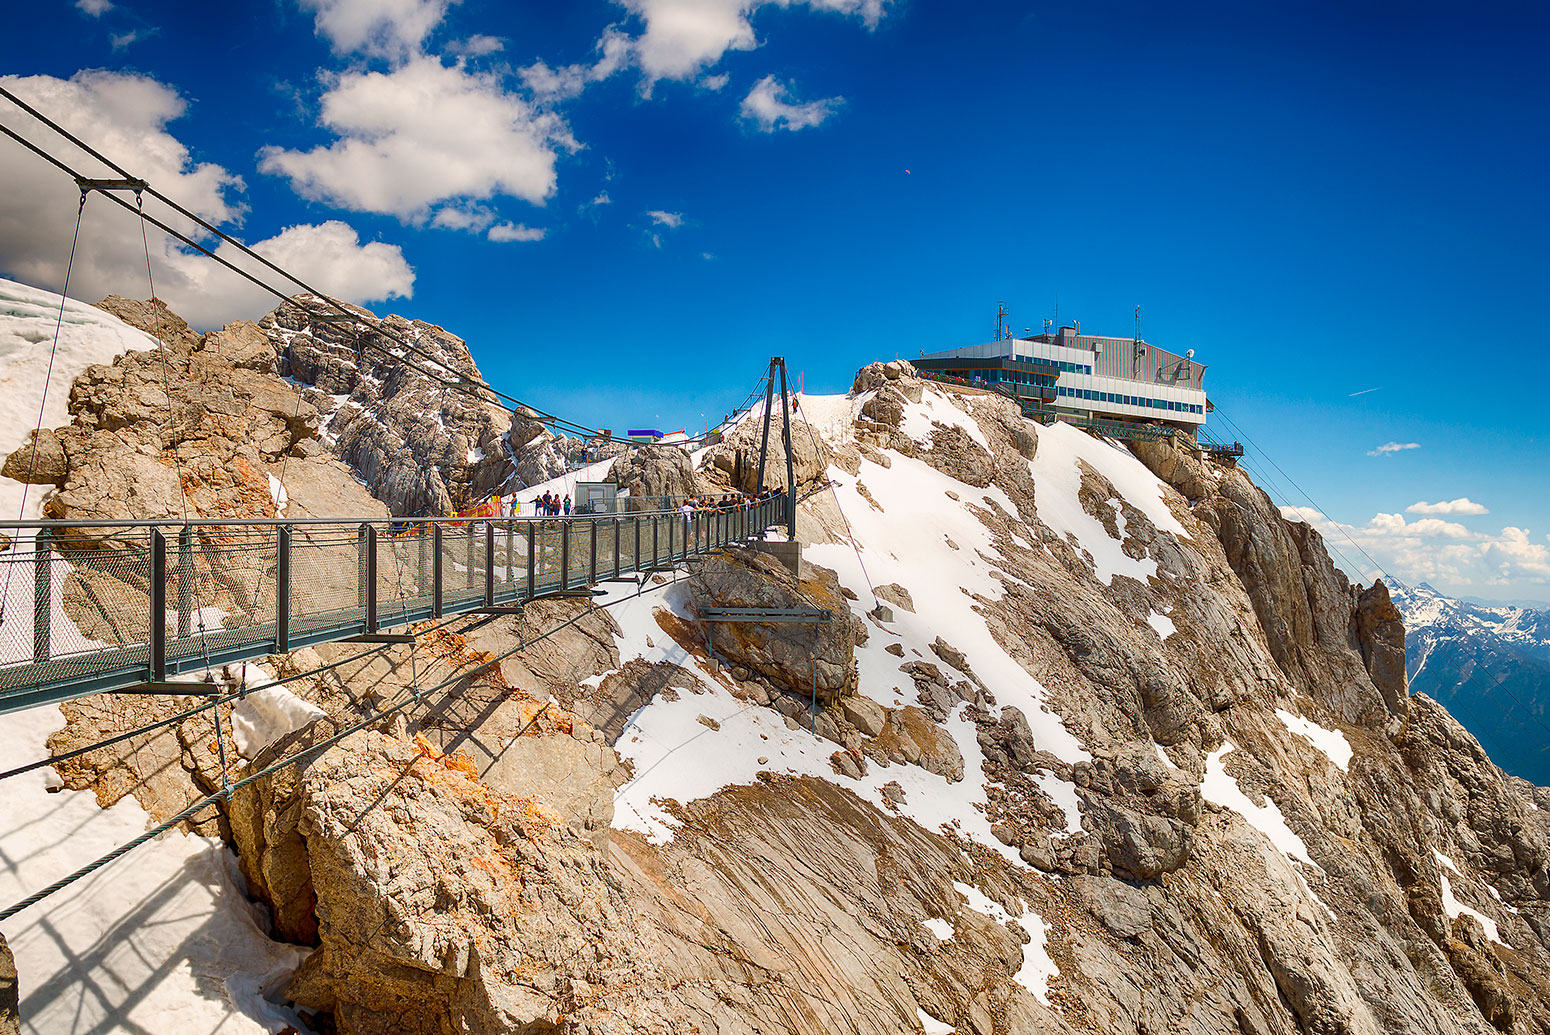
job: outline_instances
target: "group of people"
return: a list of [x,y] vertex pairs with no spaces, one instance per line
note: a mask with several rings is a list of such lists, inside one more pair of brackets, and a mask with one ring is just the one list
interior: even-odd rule
[[[562,496],[547,490],[541,497],[536,498],[533,502],[534,509],[533,514],[541,516],[554,516],[569,515],[572,510],[572,501],[569,494]],[[512,501],[512,510],[509,516],[517,516],[519,504],[514,495]]]

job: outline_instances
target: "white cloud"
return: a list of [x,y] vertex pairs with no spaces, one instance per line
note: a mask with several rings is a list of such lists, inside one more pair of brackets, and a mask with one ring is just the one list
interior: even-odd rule
[[1419,443],[1402,443],[1395,441],[1391,441],[1378,446],[1374,449],[1369,451],[1367,455],[1372,456],[1381,456],[1407,450],[1412,450],[1420,448]]
[[1281,512],[1287,519],[1305,522],[1319,529],[1337,562],[1354,577],[1370,579],[1377,574],[1372,561],[1407,583],[1426,581],[1452,586],[1455,591],[1467,591],[1470,587],[1550,584],[1550,545],[1532,541],[1529,531],[1509,525],[1496,534],[1475,532],[1457,523],[1430,516],[1408,523],[1401,514],[1378,513],[1363,527],[1333,521],[1321,512],[1309,507],[1282,507]]
[[463,40],[454,42],[449,48],[452,53],[467,57],[477,58],[505,50],[504,41],[500,38],[488,35],[474,34]]
[[480,233],[493,224],[497,217],[496,213],[488,207],[475,204],[449,205],[437,210],[430,222],[432,226],[445,229],[462,230]]
[[493,242],[530,242],[542,240],[546,234],[546,230],[542,228],[533,228],[520,224],[515,224],[507,222],[491,227],[488,232],[488,239]]
[[681,213],[658,210],[650,210],[645,213],[655,225],[665,226],[671,229],[677,229],[684,224],[684,217]]
[[82,12],[93,18],[99,18],[114,7],[112,0],[77,0],[75,6]]
[[1406,513],[1434,515],[1484,515],[1490,513],[1490,509],[1465,497],[1453,500],[1434,503],[1419,501],[1406,508]]
[[[0,78],[2,84],[210,223],[229,226],[241,222],[243,180],[217,164],[197,162],[166,126],[184,114],[186,103],[175,90],[149,77],[97,70],[80,72],[67,81],[47,76]],[[56,291],[63,282],[79,193],[69,178],[19,147],[0,149],[0,271],[22,281]],[[319,227],[294,227],[254,247],[280,261],[292,263],[319,287],[360,303],[409,294],[414,275],[396,246],[358,243],[353,230],[341,223],[326,223]],[[198,328],[213,327],[238,317],[256,317],[271,309],[277,300],[151,227],[148,238],[157,294]],[[112,293],[145,298],[150,292],[139,220],[99,195],[86,205],[70,288],[71,296],[91,302]],[[58,150],[62,158],[90,177],[116,175],[85,155],[48,137],[29,120],[9,117],[15,109],[0,100],[0,117],[31,139]],[[148,199],[146,210],[195,239],[210,243],[194,224]]]
[[740,111],[744,118],[757,122],[762,132],[772,132],[778,129],[795,130],[817,126],[827,119],[844,100],[840,96],[803,103],[788,102],[789,88],[770,75],[758,81],[743,100]]
[[[750,18],[759,8],[771,5],[783,7],[800,5],[803,0],[618,0],[645,28],[632,42],[633,59],[643,73],[643,87],[646,93],[657,80],[690,80],[717,63],[727,51],[754,49],[758,44]],[[808,8],[860,18],[868,28],[875,28],[885,12],[889,0],[805,0]]]
[[[318,225],[304,224],[288,227],[274,237],[249,245],[254,251],[322,291],[347,301],[360,302],[412,297],[415,275],[398,246],[380,242],[361,243],[354,228],[341,221],[331,220]],[[225,270],[203,261],[199,281],[208,288],[218,288],[224,304],[245,317],[266,312],[278,305],[278,299]],[[217,254],[288,291],[297,290],[225,242],[216,249]]]
[[122,50],[145,37],[149,33],[144,33],[139,30],[133,30],[120,34],[114,34],[110,36],[110,45],[114,51]]
[[708,90],[713,91],[720,91],[730,82],[730,75],[726,73],[721,74],[705,76],[700,79],[699,85]]
[[270,147],[261,151],[260,171],[287,177],[301,195],[353,210],[395,215],[405,222],[422,223],[435,205],[508,195],[541,205],[555,190],[557,151],[577,147],[562,119],[504,90],[497,77],[445,66],[436,57],[418,56],[389,72],[352,72],[342,75],[323,96],[321,122],[340,137],[335,143],[303,152]]
[[589,84],[608,78],[628,62],[630,50],[630,40],[613,28],[608,28],[595,46],[597,59],[590,64],[574,64],[553,68],[541,59],[519,70],[523,83],[536,98],[543,101],[555,101],[571,99],[581,94]]
[[393,60],[401,60],[419,51],[425,39],[444,20],[451,0],[298,0],[300,7],[315,12],[315,32],[329,40],[337,54],[361,53]]
[[598,207],[607,205],[612,203],[612,199],[606,191],[600,191],[591,201],[586,204],[591,207]]

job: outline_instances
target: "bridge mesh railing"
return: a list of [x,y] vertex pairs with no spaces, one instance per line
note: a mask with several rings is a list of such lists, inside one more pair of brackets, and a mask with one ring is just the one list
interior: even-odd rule
[[267,521],[248,524],[16,523],[0,531],[0,711],[145,682],[193,678],[204,669],[443,615],[516,604],[531,597],[580,589],[616,575],[661,568],[735,540],[758,535],[785,517],[783,496],[747,509],[694,513],[634,513],[459,521]]

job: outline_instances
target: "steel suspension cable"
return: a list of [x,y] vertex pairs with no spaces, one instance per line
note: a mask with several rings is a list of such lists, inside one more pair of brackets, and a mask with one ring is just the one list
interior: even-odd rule
[[[74,232],[63,286],[60,293],[60,304],[42,391],[29,459],[28,476],[24,483],[17,521],[23,521],[32,480],[35,475],[38,445],[45,413],[48,393],[62,329],[63,318],[68,299],[67,294],[79,237],[79,233],[88,194],[84,189],[80,195]],[[0,625],[4,621],[12,575],[15,564],[7,564],[4,587],[0,594]]]

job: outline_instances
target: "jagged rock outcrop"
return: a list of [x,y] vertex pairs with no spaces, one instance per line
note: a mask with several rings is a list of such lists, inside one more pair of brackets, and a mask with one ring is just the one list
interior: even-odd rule
[[[708,448],[703,461],[705,473],[716,485],[751,494],[758,490],[759,462],[763,433],[763,418],[755,412],[733,426],[725,435],[723,441]],[[799,411],[791,420],[791,443],[794,474],[799,493],[822,483],[833,453]],[[778,409],[772,413],[764,473],[764,487],[785,488],[787,483],[785,448],[783,442],[784,416]]]
[[516,481],[522,485],[532,485],[558,477],[568,472],[624,453],[628,448],[624,443],[598,436],[585,439],[554,432],[552,425],[531,409],[520,407],[512,412],[508,437],[509,446],[515,462],[514,473]]
[[[832,610],[833,622],[814,625],[714,622],[712,640],[716,653],[733,664],[743,666],[795,695],[806,697],[815,691],[821,700],[834,701],[854,692],[858,678],[854,647],[866,639],[865,624],[850,612],[833,571],[804,562],[800,575],[794,575],[772,556],[755,550],[734,548],[705,559],[688,585],[688,598],[696,612],[700,607],[773,608],[785,609],[819,607]],[[696,623],[699,639],[704,639],[705,627]]]
[[0,935],[0,1035],[20,1035],[19,1000],[19,992],[16,967],[12,953],[4,938]]
[[[308,312],[333,312],[313,297],[298,296],[299,305],[283,304],[259,321],[278,359],[281,374],[310,389],[303,394],[320,415],[322,435],[336,455],[355,471],[394,515],[442,515],[485,499],[508,480],[514,468],[503,438],[507,415],[498,405],[449,388],[436,379],[484,383],[463,341],[440,327],[391,315],[380,320],[386,334],[361,323],[319,322]],[[416,355],[388,334],[408,342],[423,355]],[[369,310],[349,306],[350,310],[371,319]]]
[[610,470],[610,478],[621,490],[630,493],[630,510],[672,509],[675,501],[700,493],[699,480],[689,455],[683,448],[673,445],[644,445],[632,449],[615,460]]

